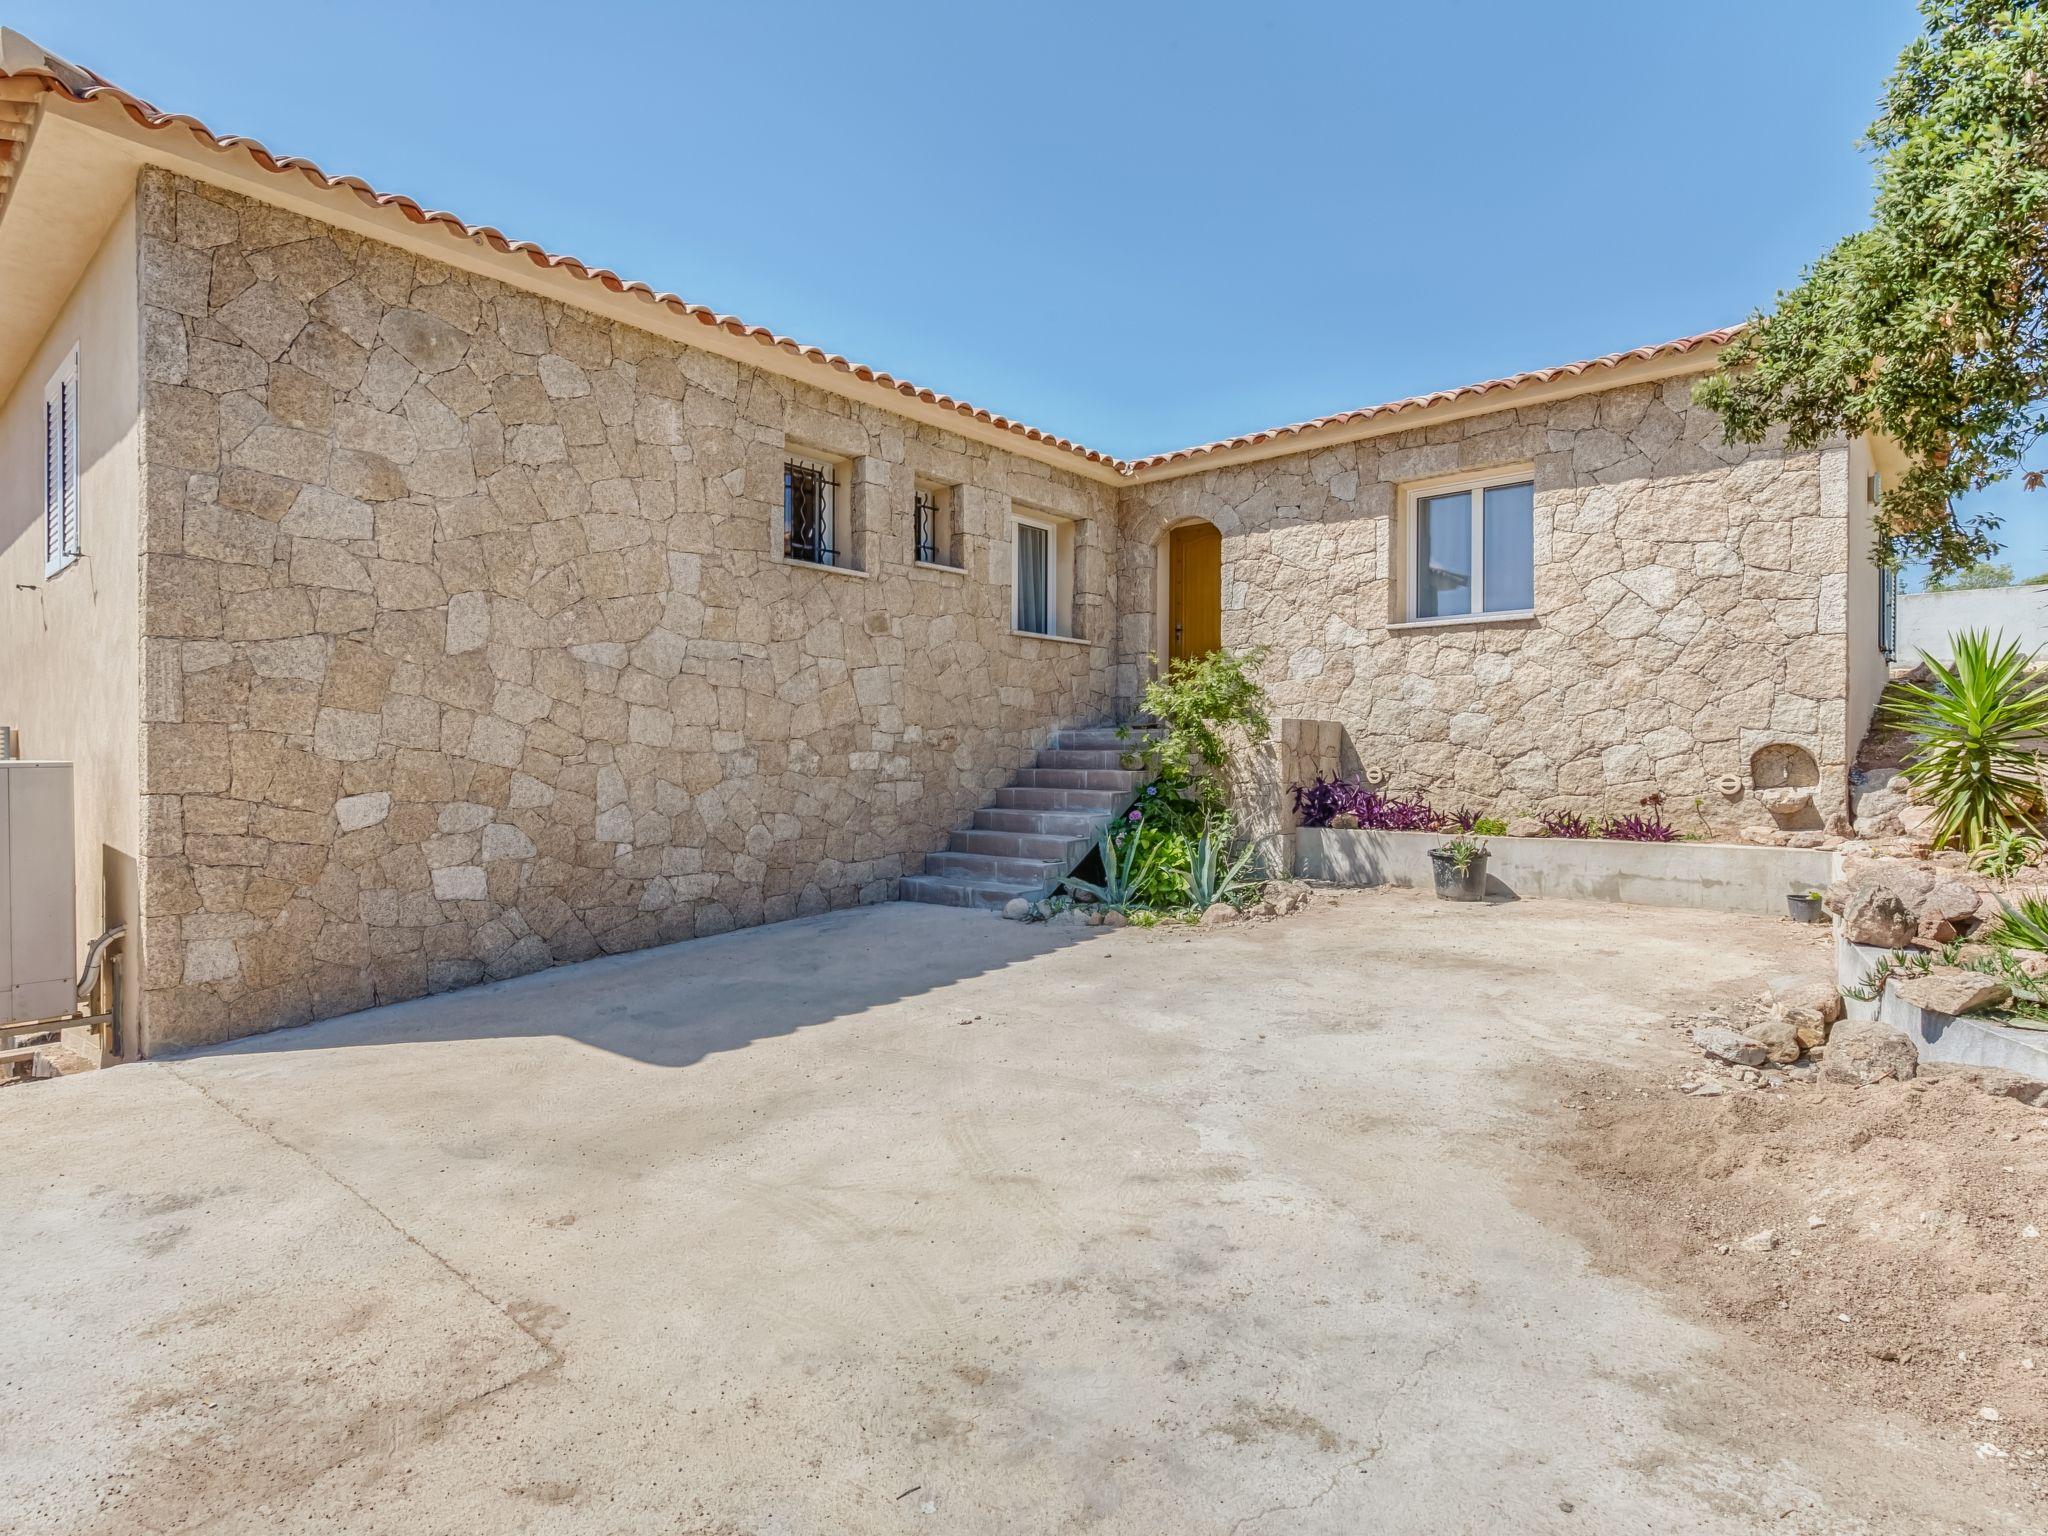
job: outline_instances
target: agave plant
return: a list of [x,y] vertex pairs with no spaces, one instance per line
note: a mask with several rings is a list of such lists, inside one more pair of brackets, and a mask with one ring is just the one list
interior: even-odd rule
[[1205,823],[1200,835],[1187,844],[1188,865],[1179,871],[1189,907],[1202,912],[1219,902],[1238,904],[1238,898],[1251,894],[1253,882],[1243,879],[1244,871],[1258,851],[1258,841],[1250,842],[1228,863],[1229,823],[1212,821]]
[[2048,694],[2030,675],[2035,655],[2001,636],[1973,630],[1952,637],[1953,662],[1945,664],[1922,653],[1933,685],[1899,684],[1884,709],[1887,722],[1907,732],[1916,742],[1913,760],[1903,771],[1934,807],[1934,846],[1959,842],[1972,853],[2005,831],[2022,825],[2041,808],[2041,786],[2035,759],[2035,741],[2048,735]]
[[2015,902],[2001,899],[2002,914],[1990,927],[1989,942],[2002,949],[2048,950],[2048,900],[2037,893],[2022,896]]
[[1100,884],[1071,876],[1065,877],[1062,882],[1069,889],[1086,894],[1107,906],[1120,909],[1128,906],[1156,881],[1160,873],[1159,864],[1167,845],[1164,841],[1131,833],[1120,840],[1111,830],[1105,830],[1097,845],[1104,876]]

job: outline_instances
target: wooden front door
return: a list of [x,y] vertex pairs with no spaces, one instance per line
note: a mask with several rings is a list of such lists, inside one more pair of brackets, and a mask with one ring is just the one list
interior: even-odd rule
[[1201,522],[1172,529],[1169,538],[1169,662],[1200,657],[1221,648],[1221,600],[1222,534],[1213,524]]

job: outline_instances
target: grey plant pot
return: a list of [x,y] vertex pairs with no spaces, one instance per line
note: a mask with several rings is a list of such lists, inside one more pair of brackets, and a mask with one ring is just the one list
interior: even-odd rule
[[1484,901],[1487,879],[1487,857],[1484,853],[1474,857],[1461,872],[1447,856],[1431,849],[1429,856],[1431,860],[1436,894],[1439,899],[1468,902]]

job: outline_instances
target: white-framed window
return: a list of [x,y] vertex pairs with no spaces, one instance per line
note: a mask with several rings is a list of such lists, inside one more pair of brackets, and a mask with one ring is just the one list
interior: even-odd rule
[[1012,577],[1012,628],[1019,633],[1070,640],[1078,639],[1074,613],[1077,566],[1082,522],[1057,514],[1016,506],[1009,517]]
[[958,569],[962,563],[958,542],[958,488],[919,480],[915,485],[913,503],[913,558],[918,563]]
[[78,348],[74,347],[47,385],[44,394],[44,575],[52,576],[78,559],[81,554],[79,468]]
[[787,560],[830,566],[846,566],[852,563],[845,546],[845,524],[842,510],[847,486],[844,461],[791,448],[785,455],[785,469],[782,553]]
[[1534,490],[1531,472],[1524,469],[1423,483],[1404,490],[1402,524],[1404,619],[1410,622],[1530,615],[1534,610]]

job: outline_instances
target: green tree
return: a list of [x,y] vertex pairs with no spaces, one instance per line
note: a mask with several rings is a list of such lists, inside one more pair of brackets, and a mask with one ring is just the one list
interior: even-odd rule
[[1793,447],[1811,447],[1836,435],[1881,431],[1898,441],[1913,465],[1896,484],[1885,485],[1877,522],[1895,557],[1925,558],[1938,574],[1962,570],[1996,552],[1992,514],[1955,515],[1950,499],[2009,476],[2048,424],[2048,0],[1920,0],[1925,27],[1902,54],[1865,143],[1876,155],[1878,176],[1873,225],[1836,244],[1724,351],[1719,369],[1696,388],[1696,398],[1720,414],[1729,441],[1756,442],[1781,422]]
[[1943,592],[2007,587],[2015,584],[2013,568],[2010,564],[1979,561],[1961,570],[1945,575],[1931,577],[1925,589],[1931,592]]

